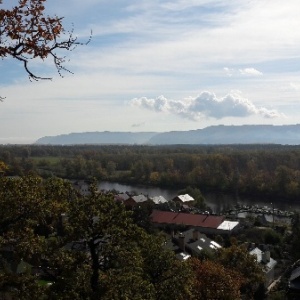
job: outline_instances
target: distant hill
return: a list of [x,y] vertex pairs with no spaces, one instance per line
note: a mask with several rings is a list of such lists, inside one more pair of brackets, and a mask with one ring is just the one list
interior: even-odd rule
[[56,136],[49,136],[43,137],[37,140],[35,144],[65,145],[82,144],[147,144],[150,139],[158,133],[152,132],[115,132],[106,131],[102,132],[90,132],[76,133],[64,134]]
[[159,133],[153,132],[91,132],[75,133],[44,137],[37,140],[36,144],[64,145],[87,144],[139,144],[160,145],[183,144],[283,144],[296,145],[300,144],[300,124],[295,125],[283,125],[279,126],[269,125],[253,125],[231,126],[220,125],[207,127],[203,129],[184,131],[175,131]]

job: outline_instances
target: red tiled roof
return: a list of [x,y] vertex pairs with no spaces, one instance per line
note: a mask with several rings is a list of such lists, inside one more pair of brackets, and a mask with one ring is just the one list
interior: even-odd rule
[[216,216],[204,214],[195,214],[181,213],[165,211],[154,210],[151,215],[151,219],[153,223],[164,224],[170,224],[185,225],[190,226],[201,227],[216,228],[224,221],[225,217],[223,216]]

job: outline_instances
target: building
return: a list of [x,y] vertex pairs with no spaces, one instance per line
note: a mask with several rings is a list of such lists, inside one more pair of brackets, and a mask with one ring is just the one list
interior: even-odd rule
[[118,202],[122,203],[128,208],[132,208],[144,202],[148,201],[148,198],[142,194],[135,196],[131,196],[126,193],[121,193],[114,196],[115,201]]
[[262,250],[257,247],[256,247],[249,252],[250,254],[255,256],[256,258],[257,263],[261,265],[265,274],[265,285],[266,287],[270,285],[274,280],[274,273],[275,267],[277,263],[270,255],[270,251],[267,249]]
[[184,261],[192,256],[197,257],[203,253],[203,252],[210,253],[222,247],[221,245],[210,239],[204,234],[201,234],[198,230],[190,229],[172,236],[168,242],[166,243],[166,247],[173,251],[178,259]]
[[289,279],[288,286],[288,295],[290,296],[289,299],[300,299],[300,267],[297,268],[293,270]]
[[149,199],[152,200],[154,204],[159,205],[159,204],[163,204],[168,202],[169,201],[162,196],[156,196]]
[[79,192],[81,195],[86,196],[90,194],[90,186],[86,181],[82,180],[78,180],[78,181],[73,182],[73,186],[75,190]]
[[206,234],[218,234],[222,235],[225,234],[229,234],[238,229],[239,222],[227,221],[224,216],[218,216],[206,214],[193,214],[187,213],[153,210],[153,211],[150,217],[152,223],[156,226],[162,228],[168,227],[185,226],[191,228],[196,229],[200,232]]
[[126,193],[120,193],[116,195],[115,194],[114,198],[116,202],[119,202],[123,203],[129,199],[131,197]]
[[208,252],[211,252],[217,249],[221,248],[221,245],[210,239],[204,234],[200,233],[198,230],[194,229],[189,229],[189,230],[179,233],[173,237],[173,240],[179,247],[183,252],[187,252],[193,256],[196,256],[200,254],[204,250]]
[[195,201],[195,199],[191,196],[187,194],[183,195],[180,195],[176,196],[173,200],[174,202],[179,204],[182,205],[192,205]]
[[141,194],[136,196],[131,196],[123,202],[126,207],[132,208],[146,202],[147,200],[148,202],[148,198],[145,195]]

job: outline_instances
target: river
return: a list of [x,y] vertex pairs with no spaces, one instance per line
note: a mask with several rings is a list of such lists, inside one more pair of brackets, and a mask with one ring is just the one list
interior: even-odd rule
[[[260,207],[266,206],[271,208],[271,207],[282,210],[289,211],[300,210],[300,203],[290,202],[283,200],[282,201],[278,200],[273,203],[268,199],[259,198],[255,197],[237,197],[234,195],[223,194],[217,193],[202,193],[205,199],[206,204],[211,208],[213,212],[218,213],[225,209],[229,209],[233,206],[238,203],[242,205],[256,205]],[[145,186],[138,186],[123,184],[112,182],[103,181],[99,183],[99,189],[108,191],[111,190],[115,190],[121,192],[121,193],[126,192],[139,194],[143,194],[149,197],[162,196],[168,200],[170,200],[177,196],[179,190],[162,188]]]

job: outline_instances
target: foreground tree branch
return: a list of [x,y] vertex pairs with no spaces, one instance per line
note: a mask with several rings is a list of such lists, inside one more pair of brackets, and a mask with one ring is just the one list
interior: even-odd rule
[[30,67],[30,61],[34,59],[39,59],[44,60],[49,57],[53,59],[53,63],[61,77],[63,70],[71,73],[64,65],[66,57],[60,54],[61,50],[73,51],[76,46],[90,43],[91,38],[85,43],[79,42],[73,34],[73,30],[69,31],[65,31],[62,25],[63,17],[54,16],[52,17],[45,14],[45,8],[44,4],[47,0],[19,0],[19,4],[10,10],[0,9],[0,57],[3,59],[9,57],[14,58],[22,62],[25,70],[28,74],[29,78],[33,80],[52,79],[49,77],[39,76],[32,71]]

